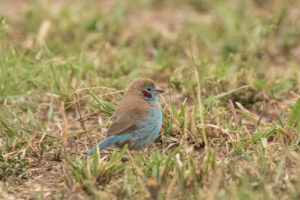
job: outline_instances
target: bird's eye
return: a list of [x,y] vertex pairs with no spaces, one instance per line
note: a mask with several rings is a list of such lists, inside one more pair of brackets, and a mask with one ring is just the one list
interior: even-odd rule
[[151,91],[151,89],[149,88],[146,89],[149,91]]

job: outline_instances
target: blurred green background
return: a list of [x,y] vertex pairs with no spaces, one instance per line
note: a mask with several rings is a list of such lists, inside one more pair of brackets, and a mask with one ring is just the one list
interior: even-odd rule
[[[162,199],[299,199],[300,176],[299,167],[300,104],[298,99],[300,90],[300,1],[295,0],[88,0],[0,0],[0,189],[0,198],[69,199],[139,199],[143,198]],[[101,161],[88,164],[81,159],[90,147],[105,136],[105,129],[109,124],[109,118],[128,83],[136,77],[150,77],[167,91],[161,98],[164,115],[164,122],[157,148],[150,152],[138,152],[133,158],[125,152],[105,152]],[[64,144],[62,139],[64,123],[63,112],[66,116],[68,144]],[[63,158],[64,147],[70,159]]]

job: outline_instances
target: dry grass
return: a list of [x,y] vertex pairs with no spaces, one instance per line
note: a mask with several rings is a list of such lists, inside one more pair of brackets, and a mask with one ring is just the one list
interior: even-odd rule
[[[299,93],[300,89],[299,51],[300,21],[299,3],[293,0],[289,3],[282,0],[272,2],[259,0],[243,2],[232,0],[227,2],[202,0],[126,1],[32,1],[20,0],[16,2],[2,0],[0,4],[0,42],[1,46],[0,65],[0,197],[4,199],[209,199],[299,199],[300,175],[299,171],[300,113]],[[110,122],[110,117],[122,95],[124,89],[129,80],[146,75],[168,90],[161,98],[164,120],[160,137],[153,146],[143,152],[132,152],[111,148],[94,155],[87,162],[84,158],[89,149],[105,137],[105,132]]]

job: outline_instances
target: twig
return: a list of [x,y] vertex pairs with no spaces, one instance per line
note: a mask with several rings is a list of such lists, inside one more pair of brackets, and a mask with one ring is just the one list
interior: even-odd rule
[[66,173],[66,178],[67,184],[69,188],[72,188],[72,180],[70,174],[68,170],[67,163],[67,154],[66,150],[67,142],[67,122],[66,115],[64,109],[64,102],[61,102],[61,106],[62,122],[62,130],[63,148],[63,153],[64,157],[63,161],[64,165],[64,169]]
[[[78,96],[76,92],[73,92],[73,93],[75,97],[75,101],[76,99],[75,103],[75,107],[79,114],[80,123],[83,130],[86,131],[83,119],[81,113],[80,109],[79,108],[79,104],[77,100],[78,100]],[[74,91],[76,91],[75,88],[71,87]]]
[[99,127],[94,127],[89,129],[88,129],[84,131],[74,132],[73,133],[69,133],[67,137],[70,138],[77,136],[76,137],[83,135],[82,134],[90,132],[97,129]]
[[173,175],[173,177],[167,189],[166,200],[170,200],[171,198],[171,193],[174,186],[178,178],[178,173],[176,173],[176,170],[174,170]]
[[67,121],[64,109],[64,102],[62,102],[61,105],[62,122],[62,132],[63,146],[65,159],[67,159],[66,153],[67,139]]
[[[82,119],[88,118],[94,115],[96,115],[100,112],[92,112],[94,113],[90,113],[82,116]],[[72,120],[68,123],[71,124],[76,122],[81,119],[79,118],[77,118]]]
[[258,120],[257,121],[257,125],[259,126],[261,121],[263,117],[263,113],[265,112],[265,102],[263,102],[263,108]]
[[229,99],[230,106],[234,120],[235,124],[236,127],[238,124],[238,117],[236,112],[235,109],[234,105],[231,99]]
[[254,119],[257,121],[259,120],[259,117],[256,115],[252,113],[244,107],[241,103],[237,102],[234,103],[244,112],[248,114]]
[[[204,129],[204,128],[208,127],[217,129],[221,131],[227,135],[228,135],[231,140],[234,141],[234,140],[230,134],[230,132],[228,129],[225,129],[216,125],[210,124],[198,124],[197,127],[200,128]],[[232,132],[237,132],[237,131],[231,131]],[[239,132],[240,132],[239,130],[238,133]]]
[[[204,124],[203,113],[203,106],[201,98],[201,89],[200,82],[198,74],[198,72],[195,68],[195,75],[197,80],[198,92],[197,91],[198,104],[200,119],[201,124]],[[204,130],[203,128],[202,130],[202,134],[205,146],[205,150],[208,146],[208,143],[205,131]]]
[[[103,86],[98,86],[96,87],[89,87],[76,89],[72,94],[80,92],[83,90],[98,89],[105,89],[116,90],[116,89]],[[116,91],[116,93],[120,93],[124,91],[125,90],[120,90]]]

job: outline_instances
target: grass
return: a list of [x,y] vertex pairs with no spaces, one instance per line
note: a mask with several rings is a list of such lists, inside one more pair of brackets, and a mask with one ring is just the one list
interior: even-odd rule
[[[87,199],[285,199],[300,199],[300,169],[300,82],[299,37],[300,3],[295,0],[262,1],[258,0],[241,1],[171,0],[158,1],[154,0],[99,1],[58,1],[20,0],[15,4],[2,0],[0,6],[0,196],[5,199]],[[135,78],[144,76],[151,78],[168,91],[159,98],[163,109],[163,126],[158,140],[150,148],[140,152],[130,151],[125,147],[121,150],[112,148],[97,152],[88,160],[84,159],[86,152],[105,136],[105,132],[110,122],[110,118],[128,83]]]

